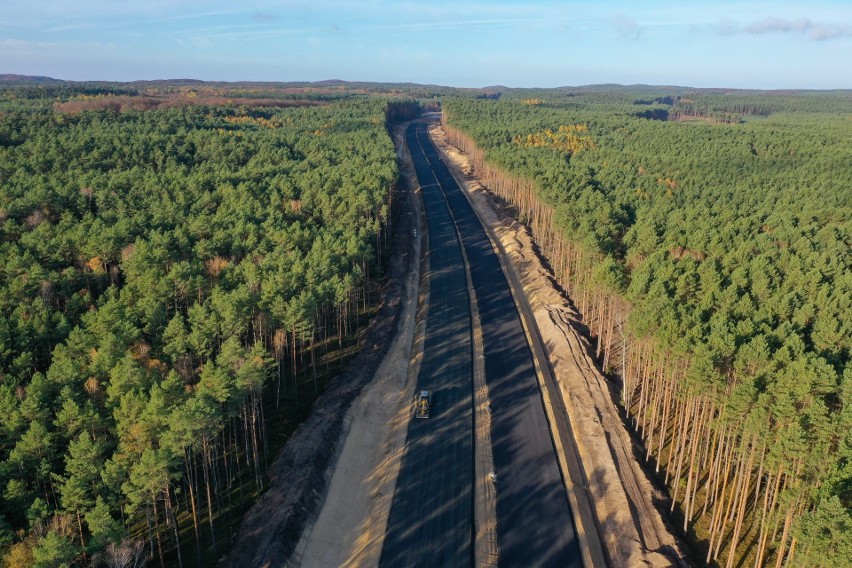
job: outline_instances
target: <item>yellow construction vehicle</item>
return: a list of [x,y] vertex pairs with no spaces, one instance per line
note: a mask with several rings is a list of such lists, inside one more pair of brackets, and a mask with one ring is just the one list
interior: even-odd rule
[[428,390],[422,390],[416,400],[416,418],[429,418],[430,414],[432,393]]

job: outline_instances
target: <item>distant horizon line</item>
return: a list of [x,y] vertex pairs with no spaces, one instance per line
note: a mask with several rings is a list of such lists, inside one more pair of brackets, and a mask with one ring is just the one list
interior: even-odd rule
[[817,88],[799,87],[765,88],[753,87],[699,87],[684,85],[644,83],[622,83],[612,82],[571,85],[561,85],[549,87],[537,86],[510,86],[499,84],[480,86],[461,86],[427,82],[400,81],[358,80],[332,78],[315,80],[235,80],[201,79],[186,77],[123,80],[109,79],[65,79],[42,75],[34,75],[18,73],[0,73],[0,84],[12,82],[71,83],[96,83],[129,84],[151,83],[164,84],[186,83],[193,84],[236,84],[285,85],[303,84],[323,86],[347,84],[358,85],[381,85],[423,87],[433,87],[464,90],[547,90],[602,88],[656,88],[704,91],[785,92],[839,92],[852,91],[852,87]]

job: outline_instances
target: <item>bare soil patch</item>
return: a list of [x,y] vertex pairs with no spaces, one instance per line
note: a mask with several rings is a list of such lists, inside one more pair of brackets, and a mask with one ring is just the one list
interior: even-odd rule
[[[378,566],[410,417],[421,344],[422,330],[416,330],[416,325],[424,325],[423,316],[417,316],[421,290],[419,264],[422,233],[418,201],[412,195],[409,234],[412,238],[410,270],[405,277],[402,312],[395,341],[379,366],[374,381],[354,403],[346,418],[347,430],[338,459],[327,474],[329,478],[328,491],[316,518],[305,531],[298,545],[293,564],[308,568],[367,567]],[[399,160],[409,188],[417,187],[409,158],[404,148],[404,125],[396,128],[394,134]]]

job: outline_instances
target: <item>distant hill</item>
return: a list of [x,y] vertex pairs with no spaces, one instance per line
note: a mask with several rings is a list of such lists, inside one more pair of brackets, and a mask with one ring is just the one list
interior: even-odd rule
[[481,87],[451,87],[427,83],[401,82],[373,82],[330,79],[315,81],[209,81],[187,78],[123,81],[68,81],[45,76],[14,74],[0,74],[0,85],[49,85],[126,91],[130,89],[162,89],[187,87],[196,88],[232,88],[277,90],[281,89],[338,90],[373,93],[390,92],[396,94],[410,90],[412,96],[431,97],[458,94],[477,94],[486,98],[499,98],[505,94],[512,93],[519,95],[553,94],[570,96],[582,94],[603,92],[633,94],[638,96],[657,95],[661,96],[695,94],[785,95],[824,92],[842,93],[847,94],[851,90],[775,90],[716,88],[667,85],[633,84],[628,85],[612,83],[553,87],[508,87],[500,84]]
[[170,85],[179,86],[202,85],[206,84],[207,82],[202,80],[186,78],[181,78],[177,79],[168,79],[146,80],[138,80],[130,82],[128,84],[137,85],[150,85],[155,86]]
[[313,85],[320,86],[344,86],[350,83],[347,81],[336,79],[329,79],[327,80],[322,80],[314,82],[313,81]]
[[44,76],[34,76],[15,74],[0,74],[0,82],[16,82],[39,83],[62,83],[62,80]]

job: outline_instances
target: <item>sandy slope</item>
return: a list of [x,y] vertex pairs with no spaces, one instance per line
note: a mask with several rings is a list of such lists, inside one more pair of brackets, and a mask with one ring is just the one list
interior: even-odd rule
[[[419,295],[428,291],[420,289],[420,267],[416,259],[404,283],[404,302],[396,339],[378,369],[374,381],[354,403],[346,418],[348,433],[332,472],[327,494],[317,517],[306,529],[297,547],[294,563],[307,568],[331,568],[341,566],[377,566],[406,437],[407,425],[419,361],[417,337],[423,337],[415,322]],[[411,206],[415,212],[412,216],[413,258],[420,259],[421,239],[419,199],[412,195]],[[409,159],[403,149],[404,129],[403,125],[395,129],[395,141],[409,187],[416,187]]]
[[[405,287],[406,281],[417,281],[417,276],[409,277],[420,251],[413,250],[411,224],[417,216],[407,213],[408,199],[399,203],[399,214],[394,216],[395,236],[388,271],[388,280],[383,290],[378,313],[359,337],[360,351],[343,372],[332,380],[314,404],[310,415],[297,429],[276,457],[267,473],[269,480],[266,490],[244,516],[230,554],[220,560],[219,565],[233,568],[286,566],[294,564],[298,550],[304,550],[303,538],[324,501],[328,503],[330,472],[337,470],[355,480],[365,480],[374,470],[355,459],[345,459],[335,468],[353,423],[363,423],[362,417],[372,417],[371,408],[393,408],[394,402],[379,395],[371,405],[364,392],[375,393],[378,384],[388,383],[375,378],[389,374],[394,378],[405,376],[386,366],[380,372],[379,367],[385,356],[399,345],[402,337],[400,330],[412,327],[403,323],[403,316],[411,311],[406,307],[412,295]],[[387,422],[375,423],[363,433],[379,439],[388,430]],[[376,495],[357,487],[352,495]],[[346,517],[347,527],[357,527],[357,523]],[[367,519],[367,512],[353,515],[359,519]],[[400,358],[407,368],[409,358],[406,354]],[[374,447],[369,437],[361,444]],[[339,540],[337,536],[329,536],[324,542]],[[330,535],[342,532],[339,526]],[[348,497],[339,502],[345,507]],[[372,455],[382,455],[374,449]]]

